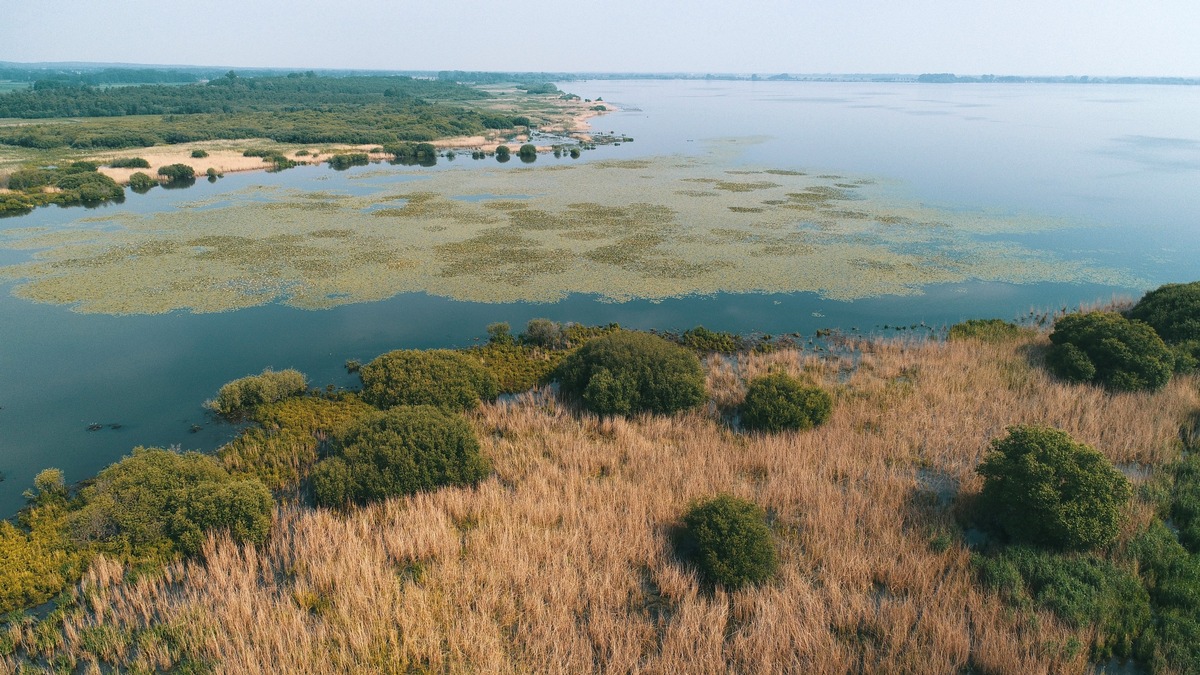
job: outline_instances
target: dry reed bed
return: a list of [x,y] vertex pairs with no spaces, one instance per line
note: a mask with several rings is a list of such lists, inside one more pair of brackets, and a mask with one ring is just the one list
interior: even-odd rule
[[[1195,378],[1177,378],[1159,394],[1110,394],[1054,382],[1032,365],[1043,336],[1021,344],[862,342],[854,358],[794,352],[709,360],[709,382],[718,407],[737,403],[743,379],[776,367],[811,377],[836,391],[837,404],[828,425],[808,433],[746,437],[720,426],[713,413],[624,421],[580,417],[543,392],[484,407],[474,418],[496,475],[474,490],[442,490],[342,514],[299,507],[281,507],[273,537],[263,549],[242,548],[220,538],[209,541],[203,561],[173,565],[161,579],[124,583],[119,565],[97,562],[83,584],[92,612],[69,621],[64,633],[69,652],[82,628],[99,623],[132,630],[158,621],[181,632],[182,651],[215,664],[218,672],[395,672],[426,669],[439,672],[647,672],[949,673],[968,667],[996,673],[1084,672],[1087,652],[1068,658],[1063,649],[1072,633],[1050,614],[1016,615],[975,583],[967,549],[958,541],[941,553],[930,547],[931,534],[956,531],[942,487],[978,490],[973,470],[991,439],[1012,423],[1045,423],[1065,429],[1120,462],[1159,463],[1175,455],[1180,425],[1198,405]],[[669,530],[689,502],[724,490],[767,507],[783,560],[780,578],[763,588],[729,594],[698,591],[696,579],[671,553]],[[153,644],[124,654],[125,662],[162,667],[172,651]]]

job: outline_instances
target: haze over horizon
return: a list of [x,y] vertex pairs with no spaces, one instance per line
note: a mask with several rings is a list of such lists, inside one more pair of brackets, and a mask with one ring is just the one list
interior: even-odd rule
[[946,0],[916,0],[903,4],[868,0],[828,3],[757,0],[740,4],[707,0],[650,4],[616,0],[601,7],[574,6],[540,0],[507,7],[455,0],[435,4],[366,0],[336,10],[311,0],[234,3],[227,0],[185,5],[133,0],[119,4],[52,0],[10,6],[0,27],[0,60],[19,62],[78,62],[219,65],[252,68],[610,72],[834,73],[924,73],[1200,77],[1200,4],[1190,0],[1165,0],[1134,4],[1115,0],[1044,2],[1021,0],[984,5]]

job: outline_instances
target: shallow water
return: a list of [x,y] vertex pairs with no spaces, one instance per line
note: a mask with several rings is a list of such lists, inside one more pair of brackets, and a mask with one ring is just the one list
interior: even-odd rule
[[[578,293],[548,304],[463,302],[418,292],[314,312],[273,304],[223,313],[114,316],[74,313],[68,307],[33,303],[10,296],[11,283],[0,288],[0,469],[0,513],[13,513],[37,470],[58,465],[72,482],[91,475],[138,444],[212,450],[235,430],[209,420],[200,406],[224,381],[269,367],[303,369],[317,386],[354,384],[341,367],[346,359],[368,360],[387,349],[472,344],[492,321],[508,321],[516,330],[533,317],[662,329],[685,329],[700,324],[717,330],[811,333],[822,327],[881,331],[883,325],[940,325],[974,317],[1017,317],[1035,309],[1055,309],[1167,282],[1200,279],[1200,189],[1199,87],[676,82],[565,82],[563,89],[615,104],[625,110],[593,120],[595,129],[630,135],[636,142],[585,152],[582,159],[539,157],[536,168],[603,160],[719,153],[729,167],[754,166],[879,179],[879,186],[947,212],[1066,221],[1069,227],[977,235],[980,241],[992,240],[1124,272],[1139,287],[1053,283],[1008,284],[972,280],[923,288],[924,295],[875,297],[840,303],[813,293],[717,294],[614,303]],[[24,217],[0,220],[0,229],[62,226],[80,218],[163,213],[198,201],[208,211],[259,198],[255,185],[362,197],[389,188],[400,178],[393,167],[369,166],[338,173],[324,168],[230,175],[214,184],[201,181],[189,189],[128,196],[125,203],[92,210],[47,208]],[[475,161],[460,154],[454,162],[441,161],[430,173],[466,166],[497,168],[495,160]],[[0,249],[0,266],[20,262],[33,252]],[[422,175],[408,175],[407,189],[418,190]],[[119,429],[86,430],[92,424],[121,424]],[[501,196],[537,198],[532,191]],[[510,161],[503,170],[530,168]]]

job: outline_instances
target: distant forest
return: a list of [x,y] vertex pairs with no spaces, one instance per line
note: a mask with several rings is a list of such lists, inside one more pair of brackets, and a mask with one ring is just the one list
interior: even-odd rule
[[244,77],[231,70],[223,76],[206,82],[180,85],[150,84],[102,88],[71,80],[37,80],[31,88],[0,95],[0,118],[44,119],[63,118],[110,118],[63,124],[43,124],[0,127],[0,143],[33,148],[124,148],[218,139],[263,138],[292,143],[385,143],[403,141],[428,141],[439,137],[477,134],[486,129],[506,129],[529,120],[451,105],[490,98],[486,92],[456,83],[396,76],[319,77],[313,72],[261,77]]

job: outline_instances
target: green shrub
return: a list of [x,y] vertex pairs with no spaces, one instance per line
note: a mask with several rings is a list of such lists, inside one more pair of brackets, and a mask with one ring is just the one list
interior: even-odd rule
[[130,157],[128,158],[118,158],[109,162],[109,166],[113,168],[150,168],[150,164],[146,159],[139,157]]
[[498,161],[504,162],[509,160],[511,154],[511,150],[505,145],[499,145],[495,151],[495,155]]
[[1167,284],[1147,293],[1129,312],[1130,318],[1142,321],[1152,327],[1167,344],[1175,344],[1200,339],[1200,281],[1183,284]]
[[356,166],[362,166],[370,164],[370,156],[366,153],[342,153],[331,156],[328,160],[330,167],[336,170],[344,170]]
[[703,354],[714,353],[730,354],[741,350],[741,342],[736,335],[730,333],[716,332],[699,325],[684,332],[680,337],[680,344]]
[[1149,529],[1131,542],[1129,551],[1139,565],[1142,577],[1154,603],[1156,614],[1154,625],[1147,635],[1143,649],[1144,659],[1153,671],[1200,672],[1200,621],[1195,612],[1200,603],[1200,556],[1189,554],[1176,537],[1161,521],[1155,520]]
[[973,339],[988,342],[1003,342],[1031,332],[1021,328],[1015,324],[998,319],[971,319],[951,326],[948,333],[948,339],[952,341]]
[[833,401],[829,393],[818,387],[806,386],[803,382],[784,373],[775,373],[750,380],[745,399],[739,408],[741,426],[748,431],[776,432],[791,430],[806,430],[824,423],[831,414]]
[[532,161],[536,159],[537,155],[537,148],[533,144],[527,143],[520,146],[517,153],[520,158],[525,161]]
[[1106,312],[1094,312],[1085,314],[1072,314],[1059,319],[1050,338],[1053,344],[1047,356],[1047,366],[1058,376],[1069,381],[1097,383],[1117,391],[1153,390],[1161,388],[1169,379],[1174,367],[1173,356],[1161,339],[1147,324],[1126,319],[1119,314]]
[[359,374],[363,384],[362,395],[363,400],[380,408],[388,408],[399,405],[429,405],[458,410],[475,408],[481,400],[493,400],[498,394],[497,385],[493,377],[475,360],[461,353],[448,350],[397,350],[380,356],[360,369]]
[[549,349],[557,349],[566,346],[566,339],[562,325],[556,322],[543,318],[534,318],[527,323],[525,331],[521,336],[521,343]]
[[437,489],[444,486],[473,486],[486,477],[490,470],[488,463],[479,452],[479,445],[472,428],[462,416],[430,406],[399,406],[361,421],[347,431],[335,455],[318,463],[310,477],[314,501],[321,506],[340,506],[352,503],[361,504],[390,497]]
[[307,389],[307,380],[303,374],[293,369],[277,371],[267,368],[261,374],[243,377],[227,383],[221,387],[216,398],[205,403],[205,407],[224,417],[236,417],[246,414],[259,405],[276,402],[288,397],[304,393]]
[[1011,605],[1027,608],[1036,606],[1053,612],[1074,628],[1096,626],[1097,632],[1092,649],[1093,660],[1106,660],[1114,657],[1129,658],[1136,654],[1140,641],[1151,625],[1150,597],[1139,579],[1131,572],[1093,555],[1063,555],[1018,546],[1008,548],[994,557],[974,556],[972,561],[983,584],[1001,594]]
[[169,182],[188,181],[194,179],[195,173],[193,167],[181,163],[177,163],[160,167],[157,171],[158,175],[163,177]]
[[667,414],[701,405],[706,399],[704,372],[696,354],[652,334],[618,331],[590,341],[564,360],[556,372],[563,393],[580,401],[586,409],[601,415],[629,415],[641,412]]
[[1074,440],[1066,433],[1052,428],[1029,426],[1012,426],[1005,437],[993,440],[991,450],[976,470],[985,480],[980,498],[981,512],[989,514],[996,526],[1012,540],[1053,548],[1088,549],[1110,544],[1116,538],[1132,491],[1128,480],[1098,451]]
[[765,519],[765,512],[753,503],[728,495],[721,495],[693,506],[683,517],[684,527],[677,540],[677,549],[681,557],[694,563],[706,583],[714,586],[719,585],[731,590],[764,583],[774,575],[778,564],[775,545]]
[[205,158],[209,156],[208,152],[202,149],[193,149],[189,155],[193,158]]
[[131,560],[168,559],[176,550],[190,555],[198,552],[205,533],[213,529],[228,530],[237,541],[258,543],[264,540],[270,527],[273,504],[269,490],[255,479],[232,477],[213,457],[193,452],[180,453],[159,449],[136,448],[132,455],[105,469],[80,494],[81,507],[70,516],[73,535],[79,542],[95,544],[100,550]]
[[506,322],[497,322],[488,325],[486,328],[489,344],[506,345],[514,344],[515,339],[511,332],[511,326]]
[[132,190],[136,192],[143,193],[158,185],[157,181],[144,172],[134,172],[129,179],[129,185]]
[[76,579],[80,573],[81,559],[67,541],[61,503],[48,507],[34,508],[24,513],[22,519],[27,528],[19,528],[6,520],[0,520],[0,615],[46,602],[62,591],[65,586]]
[[1194,554],[1200,554],[1200,455],[1193,452],[1178,462],[1172,469],[1174,477],[1170,515],[1179,530],[1179,538],[1183,545]]
[[565,356],[565,352],[543,349],[510,343],[489,343],[464,352],[476,360],[492,375],[499,393],[519,393],[528,391],[548,380],[551,374]]

